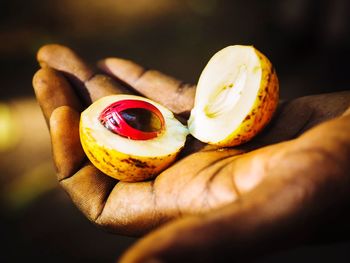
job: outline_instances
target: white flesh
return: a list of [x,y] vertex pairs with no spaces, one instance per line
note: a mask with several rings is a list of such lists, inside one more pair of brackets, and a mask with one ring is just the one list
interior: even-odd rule
[[251,110],[253,106],[260,87],[260,83],[262,75],[262,71],[259,58],[253,46],[241,46],[237,45],[227,47],[219,51],[211,58],[200,76],[197,87],[195,101],[188,124],[190,132],[196,138],[204,142],[217,143],[225,139],[237,129]]

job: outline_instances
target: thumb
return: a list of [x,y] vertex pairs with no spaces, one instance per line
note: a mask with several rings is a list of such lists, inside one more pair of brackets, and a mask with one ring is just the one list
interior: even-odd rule
[[[218,235],[221,231],[212,223],[203,218],[197,217],[187,217],[172,222],[153,232],[139,241],[122,256],[119,263],[143,263],[180,262],[221,262],[227,256],[225,252],[223,237],[218,238]],[[220,243],[222,244],[220,249]]]
[[[267,196],[257,193],[253,194],[258,198],[249,198],[212,211],[204,215],[188,216],[168,223],[141,239],[128,250],[121,258],[119,263],[143,263],[151,262],[158,263],[165,262],[169,263],[176,262],[238,262],[243,261],[248,262],[268,253],[287,247],[295,245],[298,240],[305,238],[300,234],[294,236],[289,229],[295,229],[294,223],[295,216],[286,216],[290,211],[280,204],[287,200],[292,203],[296,202],[294,197],[290,198],[290,193],[271,193]],[[286,204],[287,207],[292,204]]]
[[[141,239],[122,255],[118,263],[153,263],[204,262],[242,262],[240,261],[249,262],[264,254],[278,249],[279,245],[272,241],[273,237],[259,233],[262,229],[256,232],[253,226],[250,230],[238,217],[236,222],[228,217],[210,216],[191,216],[185,218],[179,219],[160,228]],[[238,226],[242,224],[242,229]]]

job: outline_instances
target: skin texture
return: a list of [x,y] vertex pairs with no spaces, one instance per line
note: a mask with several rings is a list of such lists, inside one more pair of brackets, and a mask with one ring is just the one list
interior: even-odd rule
[[[89,220],[108,231],[125,235],[142,235],[147,233],[118,260],[123,263],[144,262],[225,262],[247,261],[264,254],[298,244],[312,243],[329,238],[327,230],[336,234],[336,240],[348,236],[347,227],[350,196],[350,108],[350,92],[316,95],[281,103],[271,123],[253,140],[239,147],[222,149],[206,145],[190,137],[177,162],[158,176],[155,180],[136,183],[120,182],[101,173],[87,160],[79,141],[79,112],[90,103],[104,95],[124,93],[128,86],[167,107],[185,119],[193,102],[194,88],[155,71],[146,71],[140,66],[132,62],[116,58],[109,58],[99,62],[100,68],[112,76],[97,75],[69,48],[58,45],[49,45],[41,48],[38,53],[38,61],[43,68],[34,75],[33,84],[37,98],[49,126],[52,140],[53,156],[57,169],[58,180],[75,204]],[[152,86],[163,83],[163,92],[153,92]],[[182,111],[175,99],[187,106]]]

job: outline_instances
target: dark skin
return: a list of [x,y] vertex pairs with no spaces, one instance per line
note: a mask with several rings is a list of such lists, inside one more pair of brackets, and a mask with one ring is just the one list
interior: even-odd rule
[[[79,130],[80,112],[93,101],[110,94],[131,93],[141,94],[164,105],[177,114],[178,118],[185,121],[193,104],[195,87],[178,81],[157,71],[147,71],[133,62],[115,58],[104,59],[97,64],[103,73],[98,74],[70,49],[59,45],[46,45],[38,51],[38,60],[42,68],[35,75],[33,81],[36,96],[49,127],[52,140],[53,156],[59,181],[72,200],[88,219],[100,227],[117,234],[138,236],[146,234],[118,260],[123,263],[142,262],[222,262],[246,261],[279,249],[326,239],[328,235],[326,229],[332,229],[338,239],[347,236],[345,229],[350,197],[350,91],[310,96],[281,103],[271,123],[253,140],[239,147],[221,149],[203,144],[190,136],[176,163],[150,181],[134,183],[119,182],[96,169],[87,159],[80,145]],[[343,225],[339,217],[344,219]]]

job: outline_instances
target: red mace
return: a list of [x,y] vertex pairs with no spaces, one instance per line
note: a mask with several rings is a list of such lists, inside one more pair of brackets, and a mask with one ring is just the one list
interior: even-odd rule
[[114,133],[127,138],[135,140],[147,140],[155,138],[165,129],[165,121],[163,116],[159,109],[149,102],[138,100],[127,99],[125,100],[121,100],[111,104],[103,110],[99,117],[99,121],[109,130]]

